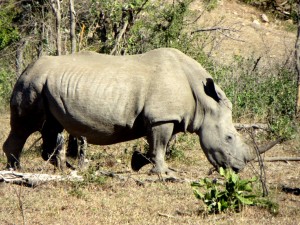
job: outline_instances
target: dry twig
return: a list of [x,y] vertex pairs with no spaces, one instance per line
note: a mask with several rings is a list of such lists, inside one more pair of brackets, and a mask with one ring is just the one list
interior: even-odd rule
[[264,162],[262,159],[261,155],[260,155],[258,146],[255,140],[254,133],[249,131],[250,136],[252,139],[258,160],[259,164],[260,171],[259,176],[262,186],[263,191],[263,195],[264,197],[268,195],[268,191],[266,181],[266,175],[265,171]]
[[[263,159],[264,161],[273,162],[282,161],[286,162],[291,161],[300,161],[300,157],[267,157]],[[257,161],[259,160],[254,160]]]

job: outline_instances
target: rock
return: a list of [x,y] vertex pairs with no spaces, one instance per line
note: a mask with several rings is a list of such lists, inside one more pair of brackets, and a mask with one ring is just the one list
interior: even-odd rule
[[261,25],[258,20],[254,20],[252,23],[252,27],[254,27],[256,29],[260,29],[261,27]]
[[262,14],[261,17],[262,22],[268,23],[269,21],[268,17],[264,14]]

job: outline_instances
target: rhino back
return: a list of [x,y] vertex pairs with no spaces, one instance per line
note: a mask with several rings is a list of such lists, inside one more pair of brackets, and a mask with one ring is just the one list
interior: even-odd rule
[[[72,134],[86,136],[91,143],[104,144],[112,142],[118,142],[122,135],[128,135],[134,137],[146,135],[140,130],[144,130],[144,125],[159,122],[174,121],[182,125],[186,129],[194,115],[195,101],[189,80],[186,76],[185,65],[183,54],[174,50],[163,49],[151,51],[145,54],[132,56],[111,56],[96,54],[79,54],[57,57],[45,57],[37,62],[34,70],[35,76],[35,85],[40,87],[43,82],[43,92],[46,97],[50,111],[61,124]],[[123,136],[124,140],[129,138]]]

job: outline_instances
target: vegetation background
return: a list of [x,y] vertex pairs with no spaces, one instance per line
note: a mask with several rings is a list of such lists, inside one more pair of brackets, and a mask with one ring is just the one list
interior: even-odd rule
[[[1,146],[9,132],[9,100],[14,83],[25,67],[43,55],[70,54],[77,51],[90,50],[108,54],[139,54],[155,48],[164,47],[177,48],[198,61],[209,71],[233,103],[233,120],[238,123],[262,123],[267,125],[267,130],[256,134],[257,142],[284,137],[285,143],[277,147],[272,156],[299,156],[299,148],[298,123],[294,116],[297,91],[297,73],[295,69],[294,49],[297,27],[297,0],[205,0],[201,1],[185,0],[164,1],[148,0],[79,0],[75,1],[41,0],[0,0],[0,110],[1,114],[0,141]],[[137,185],[136,179],[143,180],[146,176],[144,171],[134,175],[129,169],[130,156],[135,147],[146,148],[143,139],[112,146],[89,146],[88,158],[91,160],[89,169],[83,173],[86,178],[84,182],[69,182],[45,184],[33,189],[4,185],[0,185],[0,194],[4,197],[0,209],[0,220],[5,224],[148,224],[184,224],[225,224],[229,223],[244,224],[299,224],[300,204],[299,197],[282,193],[281,186],[300,187],[299,176],[300,167],[298,162],[267,164],[268,185],[271,189],[271,198],[280,204],[279,212],[276,216],[259,208],[247,207],[239,214],[206,215],[193,194],[189,183],[177,184],[167,184],[144,182],[142,187]],[[174,147],[170,163],[181,170],[182,177],[192,180],[205,176],[210,166],[202,153],[199,153],[199,144],[192,135],[180,135]],[[41,163],[40,150],[40,143],[30,146],[38,137],[37,133],[28,142],[24,149],[22,163],[26,172],[56,173],[50,165]],[[118,171],[125,173],[126,181],[113,179],[94,174],[100,169]],[[257,169],[255,164],[243,171],[242,176],[251,178]],[[0,166],[5,167],[5,155],[0,155]],[[267,20],[261,16],[267,14]],[[216,173],[211,178],[219,177]]]

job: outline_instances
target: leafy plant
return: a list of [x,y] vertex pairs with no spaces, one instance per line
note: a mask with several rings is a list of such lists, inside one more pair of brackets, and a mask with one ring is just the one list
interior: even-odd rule
[[[220,174],[224,179],[225,183],[223,184],[216,179],[210,180],[212,179],[206,178],[202,179],[198,182],[194,182],[191,184],[193,188],[195,196],[206,204],[208,213],[219,213],[229,209],[229,210],[240,211],[243,205],[253,205],[256,197],[252,192],[252,183],[258,179],[254,177],[251,179],[240,179],[238,175],[231,170],[225,170],[222,168],[220,168]],[[207,193],[202,193],[200,190],[203,186]]]
[[[195,197],[203,201],[206,206],[208,213],[220,213],[225,211],[230,210],[237,212],[241,211],[243,206],[248,205],[254,205],[259,207],[268,209],[270,213],[271,213],[276,215],[279,211],[279,207],[277,203],[265,197],[263,198],[256,194],[254,190],[254,185],[257,181],[256,177],[249,179],[242,179],[235,173],[229,169],[225,170],[221,167],[219,172],[224,181],[222,182],[217,179],[212,180],[208,178],[201,179],[199,182],[193,182],[191,185],[193,189]],[[204,189],[204,192],[200,191]]]

